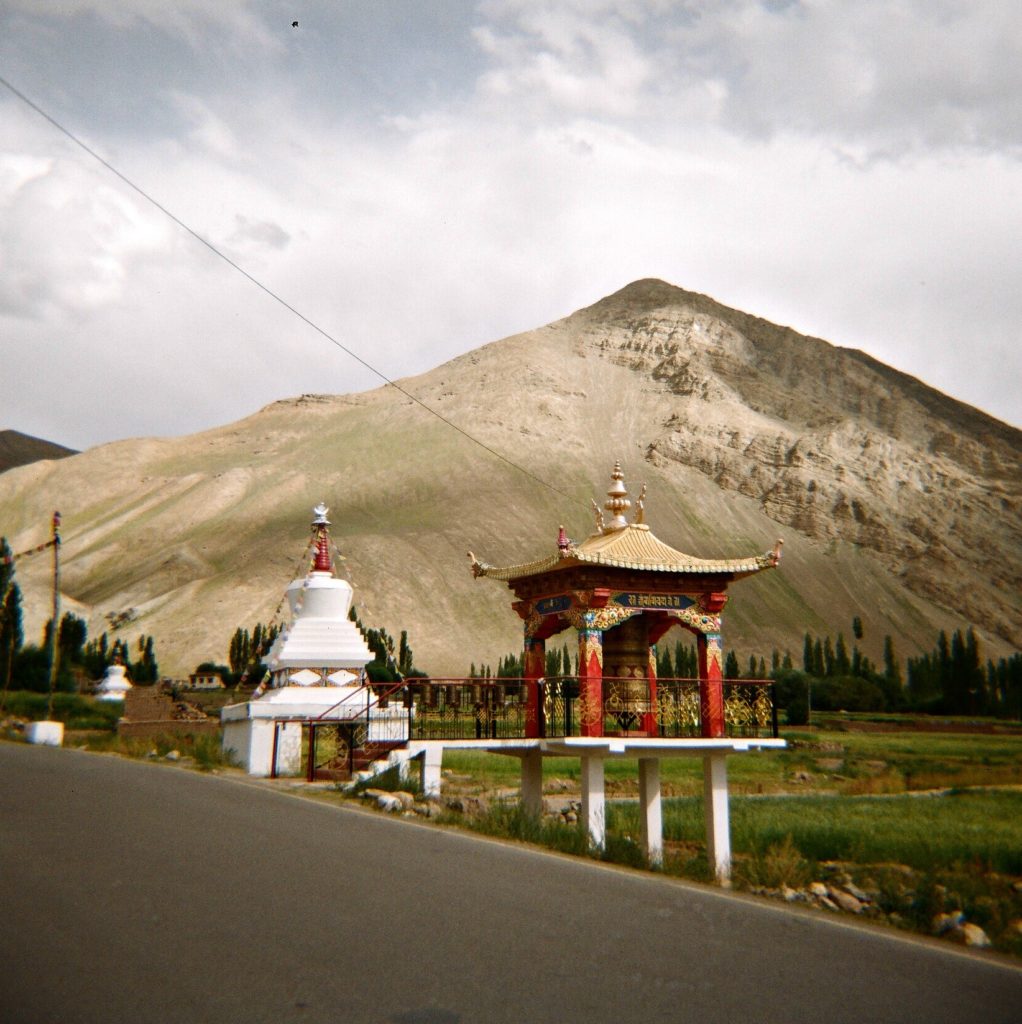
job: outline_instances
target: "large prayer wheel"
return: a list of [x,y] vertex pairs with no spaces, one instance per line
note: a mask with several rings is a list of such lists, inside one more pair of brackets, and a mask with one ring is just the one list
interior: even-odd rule
[[647,618],[642,615],[636,615],[603,634],[604,687],[604,705],[607,718],[616,722],[621,731],[630,731],[639,728],[643,715],[650,710],[648,673],[650,653]]

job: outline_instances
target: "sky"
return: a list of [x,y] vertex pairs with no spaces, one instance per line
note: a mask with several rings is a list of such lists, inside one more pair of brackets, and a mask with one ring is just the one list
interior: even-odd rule
[[[838,345],[859,349],[1017,427],[1022,421],[1022,9],[1016,0],[269,0],[0,0],[0,76],[263,285],[391,379],[420,372],[490,341],[554,321],[640,278],[655,277]],[[346,393],[376,386],[381,380],[244,278],[0,84],[0,425],[80,449],[125,437],[181,435],[234,421],[277,399],[308,393]]]

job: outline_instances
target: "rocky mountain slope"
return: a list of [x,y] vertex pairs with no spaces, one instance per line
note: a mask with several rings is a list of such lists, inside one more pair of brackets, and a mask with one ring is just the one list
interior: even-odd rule
[[0,473],[12,468],[45,459],[57,459],[76,454],[75,450],[13,430],[0,430]]
[[[491,661],[520,646],[520,630],[505,588],[469,575],[467,549],[495,564],[539,557],[554,548],[559,523],[579,539],[592,529],[589,497],[602,501],[614,460],[621,460],[632,493],[647,483],[646,520],[661,539],[695,555],[711,557],[764,552],[779,535],[786,541],[782,568],[734,585],[724,635],[743,657],[787,648],[798,659],[804,631],[849,633],[853,615],[864,620],[868,654],[879,660],[884,633],[891,633],[902,655],[931,648],[937,629],[975,625],[990,656],[1022,647],[1022,470],[1022,433],[866,356],[763,321],[661,281],[639,281],[556,323],[484,346],[401,385],[406,391],[529,473],[488,453],[391,387],[350,396],[306,396],[273,404],[239,423],[188,437],[117,442],[65,460],[25,466],[0,476],[0,528],[18,549],[40,541],[54,507],[64,513],[64,598],[99,632],[113,614],[127,617],[122,634],[152,633],[163,669],[179,675],[205,658],[223,659],[233,629],[271,616],[303,550],[311,507],[326,500],[366,623],[408,629],[418,664],[435,673],[464,674],[470,661]],[[17,569],[28,603],[30,636],[39,630],[47,611],[46,568],[29,559]]]

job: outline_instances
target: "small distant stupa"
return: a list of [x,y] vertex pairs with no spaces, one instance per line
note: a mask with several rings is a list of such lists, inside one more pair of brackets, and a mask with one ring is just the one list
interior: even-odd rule
[[127,692],[132,689],[132,685],[127,678],[126,669],[118,657],[115,662],[107,667],[103,678],[97,687],[95,693],[96,699],[105,701],[123,701]]

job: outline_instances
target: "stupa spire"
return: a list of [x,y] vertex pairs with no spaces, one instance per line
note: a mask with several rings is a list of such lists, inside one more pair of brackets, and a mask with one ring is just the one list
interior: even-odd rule
[[623,481],[623,474],[618,460],[611,475],[613,481],[607,493],[609,500],[604,503],[604,509],[611,514],[611,518],[605,525],[605,530],[615,530],[625,528],[628,524],[624,514],[631,508],[631,502],[628,497],[628,492]]
[[327,517],[329,509],[321,502],[312,510],[315,517],[311,525],[316,532],[316,553],[313,568],[313,572],[324,572],[332,575],[332,565],[330,553],[329,530],[330,523]]

